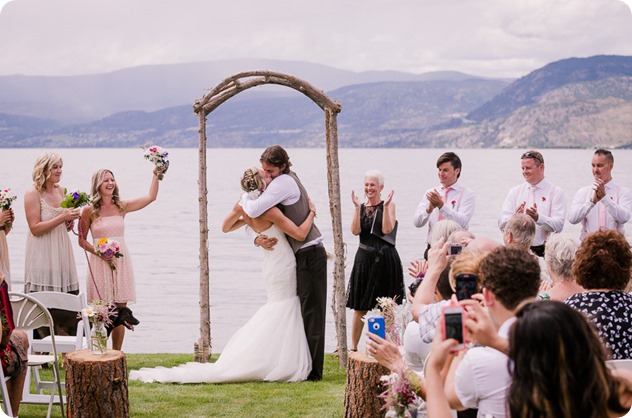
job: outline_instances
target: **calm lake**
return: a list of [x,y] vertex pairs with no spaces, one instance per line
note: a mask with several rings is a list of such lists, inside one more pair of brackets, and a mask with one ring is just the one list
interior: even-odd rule
[[[156,202],[139,212],[126,216],[126,240],[135,268],[137,284],[137,303],[131,306],[141,323],[134,332],[126,333],[124,349],[128,353],[192,352],[194,343],[199,337],[199,296],[198,149],[170,149],[171,164]],[[208,149],[209,250],[211,291],[212,352],[220,352],[228,339],[266,300],[260,274],[262,253],[241,230],[225,235],[220,230],[223,218],[240,196],[239,178],[246,167],[257,166],[262,149]],[[346,277],[350,273],[359,239],[349,232],[353,208],[351,190],[362,195],[364,174],[368,169],[380,169],[385,176],[385,191],[393,190],[399,222],[397,245],[405,270],[410,261],[420,257],[428,229],[412,226],[413,213],[425,190],[438,184],[435,163],[442,149],[340,149],[340,162],[343,234],[347,248]],[[464,149],[456,150],[464,164],[460,182],[476,192],[476,211],[470,224],[472,233],[502,240],[496,222],[508,189],[521,182],[520,156],[524,150],[495,150]],[[115,173],[122,198],[134,197],[147,192],[153,166],[143,158],[143,149],[55,149],[64,159],[63,186],[89,192],[91,174],[100,168],[110,168]],[[23,290],[24,255],[27,226],[24,215],[23,193],[30,184],[34,161],[42,151],[38,149],[0,149],[0,188],[9,187],[19,195],[14,207],[16,218],[13,230],[8,237],[13,291]],[[323,233],[327,250],[334,253],[327,191],[326,154],[324,149],[288,149],[293,166],[318,208],[317,224]],[[546,177],[564,189],[568,207],[577,189],[592,182],[590,164],[593,150],[543,150],[546,166]],[[613,176],[621,186],[632,187],[632,150],[614,151],[615,161]],[[87,265],[83,251],[76,244],[75,257],[82,288],[85,289]],[[337,345],[333,317],[329,308],[326,350],[331,353]],[[563,232],[578,237],[580,226],[567,223]],[[328,265],[331,285],[333,261]],[[630,241],[631,225],[625,233]]]

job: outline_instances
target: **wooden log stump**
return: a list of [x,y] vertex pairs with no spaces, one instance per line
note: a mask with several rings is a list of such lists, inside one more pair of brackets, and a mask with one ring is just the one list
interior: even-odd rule
[[121,351],[109,350],[103,355],[95,355],[89,350],[80,350],[66,354],[64,361],[66,372],[66,378],[67,414],[69,418],[95,418],[110,417],[125,418],[129,417],[128,387],[126,357]]
[[384,416],[385,412],[381,409],[385,403],[377,396],[384,391],[380,381],[382,375],[389,374],[389,370],[385,367],[381,365],[374,359],[363,353],[357,352],[352,352],[348,357],[346,386],[345,393],[345,418],[371,418]]

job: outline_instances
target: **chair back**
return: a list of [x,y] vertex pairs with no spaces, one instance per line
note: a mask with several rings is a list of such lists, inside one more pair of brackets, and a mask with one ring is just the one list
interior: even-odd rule
[[36,299],[28,295],[15,292],[10,292],[11,302],[14,318],[15,328],[26,330],[31,330],[42,327],[49,327],[51,334],[54,334],[53,324],[53,320],[47,308],[40,302]]
[[68,293],[44,291],[40,292],[35,292],[28,294],[40,302],[48,309],[59,309],[72,312],[76,312],[81,318],[81,322],[76,326],[78,327],[77,331],[78,335],[81,331],[79,327],[83,326],[83,335],[87,337],[90,335],[89,319],[87,314],[83,309],[87,307],[87,303],[85,293],[80,293],[76,295]]

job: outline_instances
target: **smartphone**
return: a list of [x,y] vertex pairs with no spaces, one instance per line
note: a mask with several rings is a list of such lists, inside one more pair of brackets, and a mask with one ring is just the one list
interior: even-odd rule
[[450,244],[449,252],[448,254],[453,256],[457,255],[461,253],[463,249],[463,245],[461,244]]
[[453,347],[451,351],[457,351],[461,350],[465,347],[464,342],[464,334],[463,315],[464,311],[461,306],[444,306],[442,309],[443,333],[444,339],[448,339],[452,338],[458,341],[459,344]]
[[386,339],[385,325],[385,321],[383,317],[380,316],[368,317],[367,323],[368,331],[377,335],[383,339]]
[[473,294],[475,294],[477,290],[477,277],[475,274],[465,273],[461,273],[456,275],[456,295],[458,300],[462,300],[471,299]]

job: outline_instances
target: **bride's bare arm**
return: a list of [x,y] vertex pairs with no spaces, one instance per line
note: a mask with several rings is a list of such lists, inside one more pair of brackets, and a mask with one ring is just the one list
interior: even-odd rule
[[276,207],[271,208],[262,215],[261,218],[268,220],[276,225],[286,234],[299,241],[304,241],[306,238],[310,230],[316,215],[315,208],[310,200],[310,211],[304,222],[299,226],[297,226]]
[[247,224],[247,223],[243,216],[243,212],[239,203],[236,203],[224,220],[222,226],[222,232],[227,233],[236,230]]

